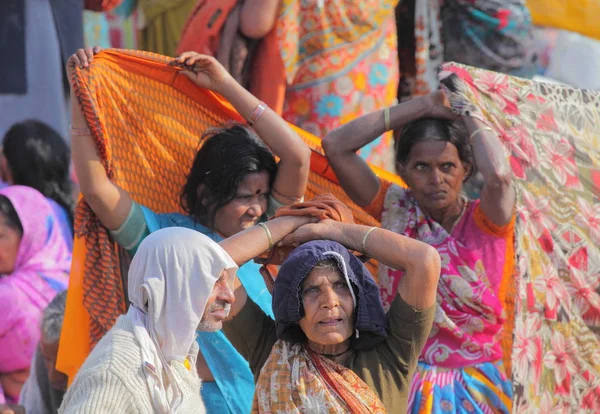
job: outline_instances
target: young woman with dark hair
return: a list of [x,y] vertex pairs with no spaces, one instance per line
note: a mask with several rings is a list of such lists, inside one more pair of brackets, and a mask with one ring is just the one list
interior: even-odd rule
[[[423,97],[361,117],[331,132],[323,141],[323,148],[344,189],[355,202],[381,221],[383,228],[423,241],[435,247],[442,258],[442,269],[437,293],[438,309],[431,334],[421,356],[409,398],[409,413],[483,411],[510,413],[512,392],[510,377],[502,362],[511,356],[504,354],[500,343],[505,317],[504,308],[513,299],[504,295],[514,269],[514,253],[515,193],[512,186],[512,176],[500,140],[489,127],[471,117],[457,119],[443,93],[438,91]],[[409,188],[383,184],[355,152],[389,129],[397,131],[396,170]],[[403,272],[380,265],[379,284],[384,305],[389,305],[392,295],[407,277]],[[476,168],[485,179],[480,200],[468,200],[462,193],[464,183]],[[476,391],[464,384],[481,384]]]
[[73,246],[73,220],[74,200],[72,194],[72,182],[69,175],[70,163],[70,151],[69,147],[62,137],[51,127],[41,122],[33,120],[29,120],[13,125],[3,138],[3,148],[0,154],[0,179],[11,185],[22,185],[34,188],[47,197],[60,223],[61,231],[70,250]]
[[[199,86],[218,93],[229,101],[238,112],[247,119],[258,137],[247,127],[237,124],[211,131],[196,156],[181,194],[182,207],[187,214],[157,214],[132,200],[130,195],[110,181],[99,158],[85,119],[76,100],[72,100],[72,144],[74,163],[82,192],[88,204],[120,245],[134,254],[141,241],[149,234],[161,228],[178,226],[191,228],[201,232],[216,240],[231,236],[258,223],[274,213],[278,207],[292,203],[302,198],[308,181],[310,150],[285,121],[237,83],[216,59],[188,51],[173,62],[186,65],[190,70],[182,72]],[[200,349],[197,368],[203,382],[202,393],[208,412],[249,412],[254,390],[253,378],[246,361],[239,355],[221,332],[211,333],[201,332],[198,338]],[[271,298],[255,263],[249,263],[238,270],[238,276],[254,300],[272,315]],[[70,73],[75,66],[86,67],[100,49],[78,50],[70,60],[67,68]],[[273,153],[281,160],[276,163]]]

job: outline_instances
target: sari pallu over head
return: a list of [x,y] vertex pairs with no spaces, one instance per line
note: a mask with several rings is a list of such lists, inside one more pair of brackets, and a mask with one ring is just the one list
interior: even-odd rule
[[[505,319],[501,302],[491,289],[487,281],[483,264],[477,253],[464,246],[444,229],[441,225],[425,215],[412,195],[411,191],[392,186],[387,192],[382,219],[382,227],[395,232],[424,242],[436,248],[442,260],[440,279],[438,284],[437,299],[438,306],[431,334],[421,354],[421,359],[429,364],[449,368],[457,368],[502,359],[502,351],[498,337]],[[396,294],[403,271],[393,269],[380,264],[379,273],[380,286],[386,286],[382,291],[382,299],[387,307]]]
[[40,336],[40,320],[44,309],[59,291],[66,290],[71,257],[61,233],[59,224],[50,205],[42,194],[32,188],[21,186],[9,186],[0,190],[0,195],[7,197],[13,205],[23,228],[23,232],[13,272],[0,277],[0,348],[0,373],[5,373],[29,367]]
[[600,404],[600,251],[600,138],[600,93],[531,81],[450,63],[444,65],[440,77],[456,112],[478,118],[494,129],[503,143],[512,168],[518,218],[515,229],[516,274],[512,363],[513,405],[518,413],[561,412],[595,412]]
[[262,369],[257,384],[253,407],[255,413],[287,412],[368,413],[387,413],[376,393],[372,390],[352,371],[312,351],[306,344],[306,337],[298,323],[304,315],[300,291],[303,281],[319,261],[333,260],[350,287],[354,303],[355,332],[350,339],[350,346],[355,350],[370,349],[387,338],[387,325],[377,286],[362,262],[339,243],[326,240],[308,242],[295,249],[284,262],[276,279],[273,294],[273,305],[278,339]]

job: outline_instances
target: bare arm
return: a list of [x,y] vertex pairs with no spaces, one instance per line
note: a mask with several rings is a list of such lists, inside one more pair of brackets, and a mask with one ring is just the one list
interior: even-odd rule
[[[302,140],[289,126],[286,122],[271,109],[267,109],[253,125],[254,129],[260,137],[280,159],[277,172],[273,186],[274,192],[273,196],[283,204],[291,204],[303,196],[307,186],[310,163],[310,150]],[[227,71],[212,57],[198,54],[194,52],[185,52],[176,60],[181,63],[185,62],[189,66],[193,66],[193,72],[185,72],[187,76],[199,86],[215,91],[227,99],[240,114],[246,119],[250,118],[260,101],[235,81]]]
[[368,235],[365,245],[366,249],[362,250],[362,243],[366,234],[371,228],[367,226],[343,223],[327,220],[316,224],[309,224],[301,227],[295,232],[284,239],[284,243],[295,245],[316,239],[327,239],[336,241],[350,249],[364,253],[394,269],[404,269],[406,272],[398,288],[398,292],[404,301],[418,310],[427,309],[435,303],[438,280],[440,275],[440,257],[435,248],[427,244],[378,227]]
[[[267,233],[263,227],[258,225],[234,235],[220,242],[221,247],[226,251],[239,266],[259,256],[269,249],[269,240]],[[264,224],[268,227],[274,246],[278,243],[285,237],[303,225],[315,219],[304,217],[290,217],[277,218],[269,221]],[[247,299],[247,294],[245,289],[241,284],[238,278],[236,279],[235,290],[235,301],[232,305],[228,320],[233,318],[243,307]]]
[[[512,172],[507,160],[502,143],[495,133],[487,130],[482,130],[473,136],[471,143],[476,166],[483,176],[484,184],[481,195],[481,207],[485,215],[495,224],[501,226],[507,224],[511,219],[514,211],[515,201],[515,194],[512,184]],[[462,117],[470,135],[476,131],[486,127],[484,123],[474,117]]]
[[[330,132],[323,140],[322,145],[327,157],[343,188],[353,201],[360,206],[367,206],[372,202],[379,190],[379,181],[367,163],[356,152],[386,132],[384,114],[384,109],[362,116]],[[405,124],[427,115],[428,105],[426,99],[418,98],[390,108],[390,129],[395,130],[402,128]]]
[[[117,229],[125,220],[131,208],[132,200],[128,193],[110,181],[98,155],[96,145],[90,134],[80,135],[72,134],[71,141],[73,162],[79,183],[81,191],[86,201],[104,226],[112,230]],[[85,50],[81,49],[69,59],[67,71],[71,72],[76,65],[82,68],[89,66],[89,62],[93,59],[93,54],[98,53],[100,49],[96,48],[93,52],[91,48]],[[71,102],[72,124],[74,129],[90,130],[71,87]]]
[[245,0],[242,7],[240,25],[240,31],[246,36],[250,38],[256,39],[264,37],[274,28],[279,9],[280,1],[278,0]]

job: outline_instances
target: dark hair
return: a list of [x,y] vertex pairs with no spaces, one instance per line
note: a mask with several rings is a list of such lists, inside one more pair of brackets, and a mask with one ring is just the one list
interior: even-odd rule
[[465,177],[465,181],[473,174],[475,167],[471,146],[467,139],[467,133],[461,121],[452,122],[445,120],[433,118],[421,118],[406,125],[396,137],[396,162],[400,164],[405,164],[408,160],[412,149],[414,145],[420,142],[433,141],[444,141],[453,144],[457,149],[460,160],[470,167],[469,174]]
[[[235,198],[239,184],[248,173],[268,172],[269,178],[269,186],[273,182],[277,166],[275,159],[269,149],[260,141],[251,135],[247,128],[239,124],[232,124],[227,127],[210,130],[201,138],[202,148],[198,151],[181,194],[181,206],[188,214],[209,227],[213,227],[217,211]],[[202,192],[198,193],[199,185],[204,185]]]
[[44,123],[33,120],[28,120],[12,126],[4,137],[3,151],[12,175],[14,184],[28,186],[37,190],[45,196],[53,200],[65,209],[71,222],[73,218],[74,201],[72,195],[72,183],[69,176],[70,160],[70,150],[68,145],[54,129]]
[[10,228],[16,231],[21,235],[23,234],[23,229],[22,224],[14,207],[11,201],[4,195],[0,195],[0,219],[4,219],[6,225]]

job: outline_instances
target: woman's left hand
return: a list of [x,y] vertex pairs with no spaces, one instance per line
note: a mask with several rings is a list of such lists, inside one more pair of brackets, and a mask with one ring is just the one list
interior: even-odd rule
[[327,219],[316,223],[304,224],[295,231],[284,238],[279,244],[281,246],[299,246],[299,245],[313,240],[328,239],[333,239],[332,235],[339,223],[331,219]]
[[174,63],[185,65],[188,70],[182,71],[186,76],[200,87],[208,89],[212,91],[220,93],[228,82],[233,79],[226,69],[214,57],[193,52],[185,52],[175,59]]
[[423,97],[426,101],[427,109],[426,117],[441,119],[452,121],[460,117],[452,111],[450,102],[444,92],[437,90]]

